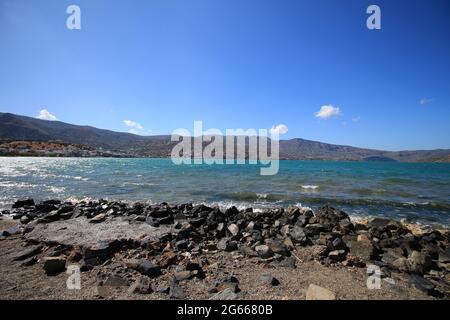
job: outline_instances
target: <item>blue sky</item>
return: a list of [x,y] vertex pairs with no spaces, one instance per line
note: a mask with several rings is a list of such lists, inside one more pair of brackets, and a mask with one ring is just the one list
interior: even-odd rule
[[[290,129],[282,138],[298,137],[332,143],[391,150],[450,148],[450,5],[450,1],[308,0],[147,0],[143,1],[105,0],[0,0],[0,112],[10,112],[36,117],[43,108],[62,121],[121,131],[130,130],[123,120],[130,120],[139,124],[134,129],[143,134],[169,134],[178,127],[193,130],[193,120],[203,120],[205,128],[269,128],[282,123]],[[66,25],[66,7],[75,3],[81,7],[82,30],[67,30]],[[366,8],[371,4],[379,4],[382,14],[382,30],[366,29]],[[324,120],[316,116],[322,106],[333,106],[335,115]]]

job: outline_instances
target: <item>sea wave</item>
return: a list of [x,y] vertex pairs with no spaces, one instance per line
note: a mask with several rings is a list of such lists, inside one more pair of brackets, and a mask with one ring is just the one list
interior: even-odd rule
[[97,200],[91,197],[81,196],[70,196],[65,199],[66,202],[76,203],[83,202],[88,202]]
[[390,190],[382,188],[355,188],[350,190],[350,192],[360,195],[370,195],[391,196],[397,196],[406,198],[410,198],[415,197],[415,194],[409,193],[404,191],[396,190]]
[[301,187],[302,189],[311,190],[316,190],[320,187],[316,185],[302,185]]
[[88,181],[89,179],[90,178],[85,178],[81,176],[75,176],[74,179],[77,180],[84,181]]
[[48,186],[47,185],[47,189],[51,192],[57,194],[63,193],[66,189],[64,187]]
[[[224,211],[229,208],[235,206],[238,210],[242,210],[252,208],[254,212],[263,212],[264,210],[268,210],[283,207],[281,206],[277,206],[272,203],[256,202],[250,203],[252,202],[234,201],[207,201],[205,202],[196,202],[192,203],[195,205],[199,204],[203,204],[210,207],[217,207]],[[306,207],[302,208],[310,209]]]
[[376,205],[381,207],[386,206],[406,208],[419,208],[426,209],[441,210],[450,212],[450,203],[438,202],[400,202],[388,200],[377,199],[355,198],[337,198],[315,197],[302,197],[301,200],[304,203],[317,203],[315,204],[332,203],[337,205],[358,206]]
[[235,192],[231,193],[227,193],[219,195],[220,198],[229,199],[231,200],[252,202],[264,200],[263,201],[273,202],[287,200],[286,196],[282,194],[268,193],[245,192]]
[[125,182],[124,184],[123,182],[121,186],[154,186],[158,185],[156,183],[144,182]]
[[29,183],[23,182],[4,181],[3,181],[1,182],[0,183],[0,187],[11,188],[17,188],[21,189],[26,188],[33,188],[38,186]]
[[389,184],[396,184],[394,185],[403,184],[413,184],[417,181],[412,180],[412,179],[396,177],[391,177],[389,178],[383,179],[382,183],[383,182]]

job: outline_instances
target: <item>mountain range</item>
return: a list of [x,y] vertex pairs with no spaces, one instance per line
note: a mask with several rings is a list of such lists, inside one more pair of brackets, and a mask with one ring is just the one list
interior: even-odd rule
[[[8,113],[0,113],[0,141],[42,141],[67,143],[116,152],[121,152],[133,156],[158,157],[169,157],[173,148],[178,142],[171,142],[171,135],[149,136],[141,136],[128,133],[110,131],[89,126],[80,126],[57,121],[49,121]],[[401,151],[386,151],[331,144],[297,138],[288,140],[280,140],[280,159],[317,160],[360,161],[390,161],[413,162],[450,162],[450,149]]]

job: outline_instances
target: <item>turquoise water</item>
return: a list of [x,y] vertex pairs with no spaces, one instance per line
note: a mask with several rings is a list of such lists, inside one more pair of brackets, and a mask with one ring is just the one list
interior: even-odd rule
[[387,216],[399,219],[404,218],[420,222],[450,224],[450,164],[351,162],[307,161],[280,161],[280,172],[274,176],[260,176],[259,167],[254,165],[175,165],[168,159],[114,159],[104,158],[92,159],[70,158],[0,158],[0,208],[7,208],[15,199],[30,197],[40,200],[51,198],[76,199],[91,198],[159,202],[166,201],[171,203],[188,202],[213,204],[221,206],[252,206],[256,209],[279,206],[300,205],[314,208],[327,203],[340,207],[353,216]]

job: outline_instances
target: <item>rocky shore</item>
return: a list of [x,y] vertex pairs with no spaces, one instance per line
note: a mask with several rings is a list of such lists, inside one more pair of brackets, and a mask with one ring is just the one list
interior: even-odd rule
[[[273,209],[260,212],[249,208],[242,210],[233,207],[223,210],[202,205],[182,204],[178,205],[112,202],[104,200],[74,203],[50,200],[39,203],[30,199],[18,201],[0,217],[0,298],[61,299],[101,298],[148,299],[420,299],[450,299],[450,252],[448,247],[450,232],[381,218],[364,221],[352,221],[346,213],[327,205],[315,211],[296,207]],[[82,289],[69,291],[66,286],[67,272],[74,266],[80,267]]]

